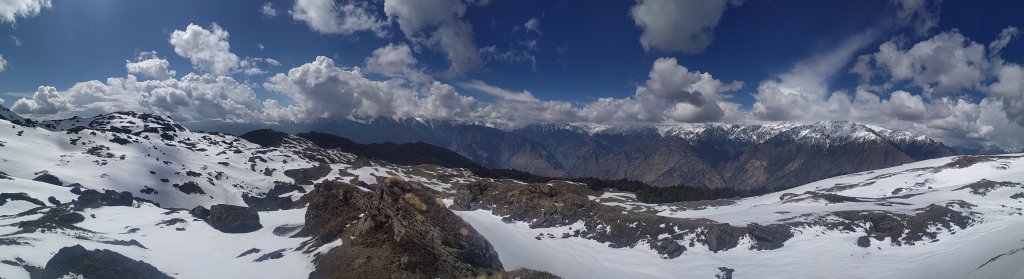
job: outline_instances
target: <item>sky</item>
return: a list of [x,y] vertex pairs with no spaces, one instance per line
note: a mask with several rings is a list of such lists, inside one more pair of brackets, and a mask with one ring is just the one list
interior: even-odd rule
[[510,128],[536,123],[574,123],[612,125],[848,120],[915,132],[952,144],[992,144],[1024,148],[1024,49],[1018,41],[1024,20],[1021,1],[887,0],[843,1],[753,0],[521,1],[499,0],[290,0],[268,1],[0,0],[0,103],[18,113],[39,118],[86,116],[125,109],[165,114],[183,122],[251,122],[311,121],[323,118],[376,116],[483,121]]

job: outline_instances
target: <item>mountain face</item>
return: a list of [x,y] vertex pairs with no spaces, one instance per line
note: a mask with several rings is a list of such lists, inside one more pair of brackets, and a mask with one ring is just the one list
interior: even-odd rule
[[1017,148],[1005,147],[993,144],[969,144],[965,145],[961,145],[953,146],[952,148],[957,154],[974,155],[994,155],[1012,153],[1019,153],[1024,152],[1024,148]]
[[590,176],[602,178],[629,178],[660,186],[669,186],[681,184],[715,188],[728,187],[739,189],[770,188],[785,188],[836,175],[903,164],[919,160],[953,155],[951,151],[942,144],[926,138],[850,122],[821,122],[810,124],[787,123],[764,125],[695,124],[632,129],[601,130],[592,133],[563,126],[530,126],[516,132],[541,142],[546,146],[558,146],[554,153],[571,176]]
[[709,188],[758,189],[785,188],[841,174],[893,166],[910,162],[953,155],[953,151],[941,143],[922,136],[852,122],[782,123],[759,125],[713,124],[685,124],[618,128],[577,125],[538,124],[511,130],[504,130],[477,123],[376,118],[363,121],[343,120],[279,126],[274,128],[292,132],[320,131],[348,138],[360,143],[390,142],[403,143],[423,142],[452,150],[476,162],[490,167],[514,169],[551,177],[593,177],[605,179],[631,179],[658,186],[684,185]]
[[5,120],[14,124],[19,125],[27,125],[32,124],[28,120],[13,112],[0,104],[0,120]]
[[[569,175],[543,144],[518,134],[483,125],[453,121],[405,119],[374,118],[367,120],[327,120],[319,122],[274,126],[273,129],[286,132],[297,133],[315,131],[342,136],[359,143],[409,143],[422,142],[441,147],[458,153],[478,163],[491,167],[515,169],[545,176],[560,177]],[[246,132],[244,124],[240,131],[238,127],[225,126],[211,127],[215,129],[236,132]]]
[[[1024,258],[1019,232],[1024,230],[1024,154],[945,157],[834,177],[751,198],[655,204],[639,202],[633,192],[595,191],[581,184],[562,181],[535,183],[478,177],[465,169],[415,163],[446,151],[426,145],[361,145],[328,135],[312,133],[297,135],[264,130],[241,136],[195,132],[163,116],[127,112],[17,125],[0,119],[0,271],[4,278],[141,278],[460,278],[486,276],[508,278],[811,278],[843,276],[854,278],[1018,278],[1024,271],[1019,264]],[[708,167],[760,165],[754,161],[789,153],[788,161],[812,161],[824,154],[843,153],[842,159],[856,166],[862,161],[914,159],[891,143],[895,140],[852,124],[799,131],[784,129],[776,134],[735,137],[744,144],[729,160],[707,161]],[[658,150],[688,150],[695,159],[712,150],[727,152],[739,145],[716,144],[693,148],[682,136],[683,141],[667,141]],[[624,146],[639,133],[609,132],[594,149]],[[814,172],[804,164],[773,164],[763,164],[768,171],[787,170],[793,175]],[[889,153],[852,154],[856,148],[890,148]],[[654,129],[648,143],[659,143],[662,130]],[[716,132],[702,137],[721,137],[732,134]],[[408,166],[384,160],[410,160]]]

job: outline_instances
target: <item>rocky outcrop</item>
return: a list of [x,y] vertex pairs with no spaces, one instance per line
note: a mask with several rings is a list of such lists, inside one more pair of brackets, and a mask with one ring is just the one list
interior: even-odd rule
[[[582,223],[583,227],[571,227],[571,232],[563,234],[563,238],[580,237],[604,243],[613,248],[632,247],[645,243],[652,249],[667,258],[675,258],[685,253],[687,246],[691,247],[697,243],[687,241],[687,236],[695,236],[692,240],[706,246],[712,251],[720,251],[732,249],[738,246],[742,238],[747,237],[754,241],[749,249],[768,250],[781,248],[785,241],[793,237],[790,226],[779,224],[764,225],[754,224],[738,227],[705,219],[685,219],[662,217],[649,212],[629,212],[617,207],[605,205],[589,199],[590,190],[582,185],[559,181],[542,184],[523,184],[498,181],[458,186],[451,208],[455,210],[473,210],[480,209],[491,210],[496,216],[506,216],[505,221],[527,222],[531,228],[545,228],[571,226]],[[537,236],[539,240],[557,236]]]
[[103,206],[132,206],[134,201],[133,195],[127,191],[119,192],[111,190],[106,190],[102,193],[98,191],[90,189],[80,191],[79,198],[72,202],[74,210],[82,210],[90,208],[97,208]]
[[983,179],[982,180],[966,185],[955,190],[967,190],[969,189],[972,194],[983,196],[987,195],[990,192],[1000,188],[1024,188],[1024,187],[1021,183],[1017,183],[1006,181],[999,182]]
[[487,279],[518,278],[525,279],[559,279],[560,277],[546,272],[527,269],[520,268],[510,271],[497,273],[484,277]]
[[44,172],[32,180],[37,181],[54,185],[61,186],[63,185],[63,182],[57,177],[48,173]]
[[44,232],[51,231],[86,231],[74,225],[85,220],[85,216],[77,212],[72,211],[69,205],[52,207],[39,207],[22,213],[27,214],[41,213],[43,215],[37,219],[18,222],[17,225],[19,231],[12,234],[30,233],[40,231]]
[[202,206],[197,206],[189,211],[190,215],[191,215],[197,219],[204,220],[208,218],[210,214],[210,210]]
[[[263,194],[251,195],[247,193],[242,193],[242,198],[248,207],[252,208],[258,211],[270,211],[292,209],[294,203],[291,196],[281,196],[293,192],[306,193],[306,190],[300,186],[291,183],[275,182],[275,186],[270,190]],[[332,169],[327,165],[308,169],[291,170],[285,171],[286,175],[291,172],[292,175],[296,175],[295,172],[305,173],[299,175],[307,178],[297,178],[297,180],[304,180],[308,181],[308,176],[306,176],[311,169],[325,169],[326,171],[321,170],[315,172],[324,172],[323,176]],[[317,179],[322,178],[322,176],[315,178]],[[308,184],[313,184],[310,180]]]
[[322,245],[338,239],[342,232],[359,219],[363,211],[354,203],[353,198],[364,194],[354,186],[349,184],[331,181],[315,185],[314,190],[305,195],[296,202],[295,206],[306,206],[305,224],[299,232],[293,236],[298,237],[306,237],[315,236],[316,243],[313,245]]
[[108,278],[113,279],[122,278],[126,279],[133,278],[151,278],[155,279],[172,278],[146,262],[134,260],[118,253],[106,249],[88,250],[79,245],[62,248],[47,262],[45,268],[32,276],[34,278],[63,278],[68,274],[75,274],[87,278]]
[[318,184],[315,190],[302,199],[309,204],[306,217],[306,225],[298,235],[313,235],[321,243],[329,242],[341,237],[346,244],[333,249],[319,258],[316,272],[311,273],[310,278],[463,278],[495,274],[503,270],[497,254],[489,243],[471,227],[446,208],[439,198],[417,183],[404,181],[398,178],[388,178],[372,193],[363,192],[348,184],[336,182]]
[[295,181],[296,184],[301,185],[312,185],[314,180],[320,179],[328,175],[332,171],[330,165],[325,164],[314,167],[299,169],[295,169],[285,170],[284,174]]
[[46,204],[39,200],[32,197],[25,193],[0,193],[0,206],[4,205],[9,201],[23,201],[28,202],[34,204],[38,206],[46,206]]
[[[976,223],[976,219],[969,213],[960,212],[945,206],[932,204],[923,208],[916,209],[912,215],[878,211],[839,211],[832,214],[842,220],[837,222],[832,220],[822,221],[832,227],[847,231],[863,231],[867,237],[872,238],[878,241],[883,241],[888,238],[893,245],[912,245],[924,240],[935,240],[941,230],[951,231],[958,228],[963,229]],[[870,246],[869,238],[858,239],[858,245],[862,247]],[[972,206],[967,203],[961,206]]]
[[212,205],[209,210],[208,217],[204,220],[214,228],[225,233],[247,233],[262,229],[257,211],[251,208],[224,204]]
[[282,210],[291,208],[293,202],[290,197],[267,196],[261,197],[253,196],[243,193],[242,198],[248,207],[258,211],[271,211]]
[[260,129],[258,130],[254,130],[239,136],[241,138],[264,147],[277,147],[281,145],[288,136],[288,133],[279,132],[269,129]]

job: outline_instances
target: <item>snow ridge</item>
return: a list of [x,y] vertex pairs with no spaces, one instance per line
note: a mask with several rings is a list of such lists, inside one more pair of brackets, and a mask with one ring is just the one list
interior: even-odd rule
[[926,136],[888,129],[880,126],[847,121],[820,121],[811,123],[791,122],[777,122],[761,124],[697,123],[660,124],[656,125],[614,126],[583,123],[553,124],[538,124],[529,127],[550,131],[559,130],[588,135],[640,135],[654,133],[662,137],[677,137],[691,142],[713,140],[718,140],[752,144],[764,143],[770,140],[777,141],[798,141],[817,144],[832,145],[853,142],[887,141],[899,144],[907,144],[917,142],[935,142]]

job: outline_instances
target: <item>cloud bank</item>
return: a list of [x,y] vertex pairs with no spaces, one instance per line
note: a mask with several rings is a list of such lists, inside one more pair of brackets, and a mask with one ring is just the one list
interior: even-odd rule
[[[631,95],[576,102],[540,99],[530,91],[504,88],[479,80],[444,82],[427,73],[415,56],[417,45],[428,43],[446,24],[457,26],[468,4],[456,1],[433,11],[414,8],[416,4],[393,2],[388,14],[401,24],[405,35],[424,40],[412,44],[392,43],[376,49],[358,65],[338,65],[334,59],[322,56],[284,71],[271,72],[267,68],[281,64],[271,58],[243,58],[231,52],[228,32],[214,23],[207,28],[193,24],[172,33],[169,40],[177,55],[187,58],[195,72],[179,77],[167,60],[150,51],[125,62],[125,76],[82,82],[65,89],[43,86],[30,96],[15,101],[11,110],[33,116],[53,117],[94,114],[122,110],[135,110],[167,114],[181,121],[277,122],[282,121],[310,121],[326,118],[372,117],[417,118],[483,121],[499,126],[513,128],[534,123],[593,123],[611,125],[661,124],[701,122],[752,123],[783,121],[851,120],[911,131],[954,143],[989,142],[1012,146],[1024,146],[1018,135],[1024,131],[1024,66],[1002,59],[1002,51],[1020,35],[1016,27],[1006,27],[990,42],[976,42],[953,29],[914,41],[899,38],[872,45],[878,36],[871,32],[853,36],[831,48],[794,64],[792,68],[749,87],[744,82],[723,80],[712,74],[687,67],[674,57],[658,58],[651,64],[645,79],[637,83]],[[842,73],[860,76],[860,84],[853,88],[831,88],[831,81]],[[233,75],[269,74],[262,83],[239,82]],[[749,91],[754,101],[748,108],[732,100],[743,90]],[[257,88],[272,96],[257,97]],[[444,52],[440,38],[436,46]]]

